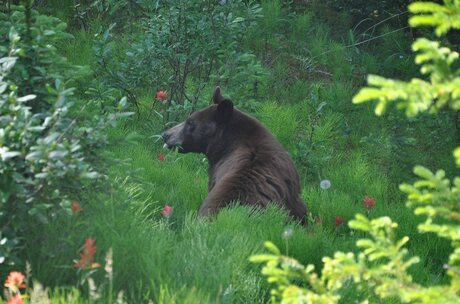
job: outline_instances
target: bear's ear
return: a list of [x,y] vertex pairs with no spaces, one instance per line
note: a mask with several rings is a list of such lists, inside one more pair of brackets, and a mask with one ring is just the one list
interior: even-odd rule
[[227,123],[231,118],[233,113],[234,107],[233,102],[228,99],[224,99],[218,104],[217,109],[216,119],[218,123]]
[[215,90],[213,94],[213,102],[214,104],[218,104],[224,100],[224,99],[221,94],[221,90],[219,86],[216,86]]

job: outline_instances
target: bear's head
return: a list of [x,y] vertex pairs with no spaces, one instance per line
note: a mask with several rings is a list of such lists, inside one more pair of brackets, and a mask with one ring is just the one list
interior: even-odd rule
[[190,152],[205,153],[210,142],[220,136],[222,132],[230,122],[234,111],[234,107],[231,100],[223,98],[219,87],[216,87],[213,96],[213,105],[210,106],[200,111],[195,112],[189,116],[187,120],[165,131],[162,135],[165,143],[164,147],[171,149],[177,147],[179,152],[184,153]]

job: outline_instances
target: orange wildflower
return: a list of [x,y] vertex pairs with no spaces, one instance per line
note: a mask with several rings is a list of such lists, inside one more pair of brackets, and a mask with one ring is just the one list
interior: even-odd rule
[[14,272],[10,272],[4,285],[6,287],[11,290],[15,292],[17,292],[19,288],[25,288],[26,286],[24,282],[25,278],[25,277],[21,272],[13,271]]
[[20,294],[16,294],[16,295],[12,297],[8,300],[7,304],[24,304],[23,300],[22,299]]
[[94,262],[94,255],[96,252],[96,246],[94,246],[95,240],[90,238],[85,241],[85,243],[82,254],[81,252],[80,255],[80,259],[75,262],[74,267],[79,268],[97,268],[101,266],[99,263]]
[[83,210],[80,204],[76,201],[72,201],[71,206],[72,211],[75,213],[82,212]]
[[166,91],[161,90],[156,93],[155,98],[157,101],[164,102],[167,98],[168,96],[167,91]]

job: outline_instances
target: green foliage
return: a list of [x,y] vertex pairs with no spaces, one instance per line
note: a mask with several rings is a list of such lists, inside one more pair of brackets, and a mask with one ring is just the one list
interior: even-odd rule
[[[449,258],[446,271],[451,278],[451,285],[435,285],[427,287],[415,283],[408,271],[411,265],[420,262],[418,257],[409,258],[407,249],[402,247],[410,240],[407,236],[400,239],[396,238],[395,230],[398,226],[387,217],[370,220],[359,214],[349,224],[350,228],[370,233],[371,239],[359,239],[357,246],[363,251],[359,254],[336,252],[333,258],[325,257],[320,279],[313,271],[314,267],[310,265],[305,267],[295,260],[285,256],[271,243],[267,243],[266,247],[272,254],[264,254],[251,257],[251,262],[266,263],[261,272],[268,277],[268,282],[275,284],[276,288],[272,289],[272,300],[276,303],[338,303],[344,288],[350,288],[350,280],[354,283],[356,288],[362,292],[364,299],[357,296],[354,300],[366,303],[365,298],[370,299],[376,296],[383,299],[397,298],[404,303],[439,303],[455,303],[459,301],[458,293],[459,287],[459,256],[458,223],[460,219],[457,211],[459,198],[459,184],[458,177],[454,182],[456,186],[450,187],[450,182],[444,178],[444,172],[439,171],[435,174],[422,167],[417,167],[413,170],[421,179],[412,185],[404,184],[400,189],[408,194],[408,206],[415,207],[414,213],[426,215],[425,223],[419,225],[419,232],[432,232],[440,237],[448,239],[454,249]],[[305,288],[299,282],[307,284],[309,288]]]
[[[94,260],[103,264],[103,255],[111,246],[114,250],[114,290],[123,291],[129,303],[266,303],[269,299],[269,288],[258,268],[246,258],[262,249],[261,240],[269,239],[285,254],[321,270],[323,256],[332,256],[336,250],[356,252],[355,240],[363,237],[363,232],[351,230],[345,223],[359,212],[373,217],[388,216],[400,224],[395,241],[408,234],[407,249],[422,261],[412,266],[409,271],[416,283],[424,285],[447,283],[443,267],[451,248],[448,242],[432,234],[416,234],[417,218],[399,202],[402,196],[394,180],[404,180],[404,172],[416,162],[427,162],[430,167],[440,163],[429,155],[440,155],[443,168],[449,165],[445,152],[451,149],[454,131],[442,129],[451,121],[449,112],[443,112],[435,122],[424,118],[404,122],[394,115],[384,122],[369,115],[371,107],[353,107],[349,101],[353,92],[364,80],[364,72],[382,73],[386,76],[413,74],[412,57],[406,55],[410,33],[385,26],[401,16],[380,23],[387,11],[399,13],[399,1],[259,1],[264,18],[255,17],[238,38],[225,29],[211,57],[215,58],[208,83],[202,82],[201,74],[189,73],[184,85],[186,97],[180,102],[171,90],[171,63],[160,58],[156,49],[164,47],[146,39],[153,13],[161,6],[163,20],[170,20],[168,6],[174,14],[179,3],[186,8],[191,4],[178,1],[121,0],[49,1],[35,0],[34,7],[56,16],[66,16],[75,39],[58,39],[57,50],[75,64],[84,64],[94,72],[83,79],[62,79],[61,83],[78,86],[72,96],[66,95],[66,101],[75,103],[67,113],[84,132],[76,131],[85,161],[91,160],[91,167],[105,173],[93,161],[100,162],[108,152],[114,160],[107,173],[108,181],[103,188],[93,188],[98,179],[85,181],[77,192],[55,184],[70,199],[78,199],[83,211],[53,218],[47,225],[35,225],[18,245],[10,246],[12,238],[0,236],[0,252],[24,247],[25,257],[33,266],[33,277],[50,287],[63,286],[50,293],[52,303],[111,303],[117,297],[103,292],[97,301],[86,287],[77,284],[78,276],[72,265],[85,238],[94,237],[99,247]],[[185,155],[163,150],[155,135],[163,130],[167,112],[173,121],[193,110],[196,93],[202,94],[194,108],[208,104],[211,88],[216,82],[225,88],[226,94],[265,123],[292,155],[302,179],[302,197],[309,207],[311,226],[307,229],[288,222],[284,212],[273,207],[263,212],[240,207],[224,210],[211,221],[199,219],[194,213],[207,194],[207,164],[200,155]],[[106,118],[127,103],[139,105],[139,117],[112,129],[102,122],[104,137],[98,141],[99,128],[94,126],[100,118]],[[228,9],[242,3],[227,1],[202,2],[203,12],[194,7],[186,12],[191,15],[207,14],[212,6],[224,14],[214,20],[247,16],[247,0],[243,11]],[[347,303],[365,299],[371,293],[349,279],[339,292],[340,302]],[[171,105],[152,101],[157,90],[167,90]],[[376,199],[375,209],[367,210],[361,200],[368,195]],[[168,220],[161,216],[163,204],[173,205],[173,214]],[[51,114],[58,93],[46,96]],[[323,179],[331,180],[332,186],[327,190],[321,189],[318,182]],[[210,50],[211,46],[194,44],[192,35],[188,40],[190,47]],[[350,29],[351,16],[360,16],[358,27]],[[104,282],[101,269],[94,274],[95,282]],[[383,35],[380,39],[347,48],[349,44],[359,43]],[[181,49],[176,54],[197,53],[195,49]],[[174,38],[174,31],[168,31],[161,41]],[[330,9],[332,3],[344,4],[336,11]],[[67,208],[57,209],[56,214],[69,213]],[[343,217],[343,224],[336,225],[336,216]],[[203,16],[192,16],[191,19],[209,21]],[[129,98],[118,104],[121,95]],[[43,196],[43,202],[56,201]],[[300,279],[293,282],[305,288]],[[381,302],[375,297],[368,298],[372,302]],[[78,285],[80,291],[68,287]],[[133,138],[132,130],[140,134]],[[112,144],[101,150],[108,141]]]
[[[131,101],[136,102],[136,95],[132,88],[154,85],[153,90],[167,90],[168,94],[167,106],[174,104],[183,105],[187,100],[191,105],[193,110],[197,108],[197,103],[202,97],[203,91],[211,78],[218,83],[223,82],[235,86],[234,90],[257,91],[257,85],[264,73],[263,69],[251,53],[243,52],[236,47],[236,42],[240,40],[245,32],[254,25],[261,12],[260,6],[256,3],[239,0],[225,3],[195,0],[159,3],[141,19],[143,34],[129,36],[131,46],[123,54],[116,54],[114,48],[116,44],[111,33],[115,25],[98,35],[99,39],[95,47],[99,74],[106,78],[105,82],[122,91]],[[244,76],[246,83],[241,82]],[[169,120],[168,113],[165,120]]]
[[[397,238],[395,231],[396,225],[388,216],[370,220],[359,214],[349,224],[350,228],[368,233],[372,237],[358,240],[356,244],[360,249],[360,254],[336,252],[332,258],[328,257],[323,258],[324,264],[319,277],[312,265],[304,266],[294,259],[282,255],[278,248],[270,242],[266,243],[266,248],[272,253],[252,256],[250,261],[265,264],[261,271],[274,286],[271,290],[273,303],[338,303],[346,289],[358,290],[351,300],[357,303],[368,303],[380,299],[405,303],[458,303],[460,299],[460,243],[459,239],[460,219],[459,208],[460,194],[460,178],[455,178],[452,182],[445,178],[445,173],[442,169],[434,173],[421,166],[416,166],[414,172],[420,179],[411,184],[401,184],[400,189],[407,194],[407,206],[414,208],[415,215],[424,215],[425,222],[417,226],[420,233],[432,233],[449,241],[453,249],[445,266],[450,280],[445,284],[436,284],[425,286],[414,282],[409,268],[421,260],[417,257],[410,257],[408,249],[403,247],[409,241],[409,237]],[[413,50],[418,53],[415,61],[422,66],[421,72],[429,76],[430,82],[415,78],[409,82],[397,81],[373,75],[369,76],[368,82],[372,87],[363,89],[354,97],[353,102],[358,103],[376,99],[379,101],[375,109],[376,115],[381,115],[389,102],[398,102],[398,108],[405,108],[407,117],[412,117],[422,112],[428,111],[435,113],[442,108],[448,107],[459,111],[460,83],[459,71],[456,62],[459,54],[446,48],[440,48],[439,43],[420,38],[413,45]],[[445,1],[445,5],[441,6],[433,3],[415,3],[408,8],[415,13],[426,12],[431,14],[411,18],[411,24],[415,26],[428,24],[436,27],[438,35],[444,34],[450,28],[457,28],[460,5],[458,1]],[[460,152],[458,147],[453,153],[459,165]]]
[[269,33],[277,32],[279,28],[279,24],[281,19],[281,1],[277,0],[262,0],[263,17],[261,20],[261,27],[268,37]]
[[[39,223],[48,223],[49,215],[55,216],[62,211],[70,211],[70,202],[64,192],[59,190],[64,180],[67,189],[78,189],[81,185],[81,180],[88,178],[97,179],[98,175],[84,160],[81,143],[75,136],[75,131],[80,132],[84,130],[74,130],[75,121],[69,116],[69,105],[66,100],[73,90],[64,90],[62,83],[58,83],[55,93],[59,97],[49,112],[33,113],[27,102],[36,100],[36,95],[18,96],[17,88],[12,82],[6,83],[7,72],[15,65],[16,57],[2,57],[2,67],[1,74],[5,76],[0,83],[2,90],[0,98],[0,139],[1,203],[0,213],[3,235],[15,243],[18,237],[25,233],[27,229]],[[18,54],[17,50],[13,49],[11,54]],[[18,262],[14,258],[9,263]]]
[[296,120],[300,122],[295,126],[306,126],[292,130],[291,134],[295,134],[296,138],[290,141],[290,145],[286,142],[283,143],[285,147],[290,147],[294,142],[294,147],[288,150],[292,151],[293,157],[297,164],[301,164],[301,168],[308,168],[308,174],[315,179],[319,176],[323,176],[323,169],[332,157],[332,146],[337,140],[337,127],[340,119],[338,114],[334,113],[328,113],[328,103],[324,97],[323,88],[318,84],[314,84],[309,88],[310,92],[308,100],[303,102],[297,109],[293,109],[297,114]]
[[[105,21],[128,19],[134,19],[144,17],[154,10],[157,5],[155,2],[147,0],[139,0],[135,1],[125,0],[91,0],[87,1],[82,1],[88,3],[80,3],[75,6],[75,14],[74,18],[79,19],[84,26],[93,18],[101,19]],[[129,25],[128,24],[124,27],[129,28]]]
[[[114,123],[121,116],[127,115],[112,112],[102,116],[96,115],[88,117],[85,112],[89,107],[87,103],[76,109],[73,93],[74,89],[65,89],[66,75],[76,75],[69,71],[71,65],[54,65],[51,61],[45,64],[46,60],[65,62],[65,58],[60,57],[52,43],[58,41],[45,39],[48,46],[44,49],[35,48],[42,43],[31,41],[23,43],[16,31],[12,28],[8,40],[12,43],[8,55],[0,59],[0,219],[1,227],[0,264],[12,265],[23,263],[25,241],[31,236],[33,231],[42,225],[48,224],[57,217],[71,214],[71,201],[75,199],[78,191],[91,185],[96,186],[103,176],[94,169],[90,161],[100,161],[100,156],[95,154],[98,149],[107,143],[106,136],[102,131]],[[42,25],[40,15],[36,14],[36,27],[45,33],[54,32],[47,18]],[[29,78],[27,66],[29,60],[37,64],[34,68],[41,73]],[[32,94],[22,95],[31,83]],[[20,78],[21,73],[26,73],[26,77]],[[18,8],[20,16],[24,8]],[[35,51],[28,54],[24,49]],[[17,66],[19,74],[13,73]],[[17,47],[23,45],[25,49]]]
[[299,114],[304,110],[300,107],[284,107],[273,102],[266,102],[258,108],[257,113],[258,117],[271,131],[288,151],[293,151],[295,147],[295,136],[298,132],[300,123]]
[[226,95],[238,97],[235,101],[238,107],[252,113],[255,112],[257,102],[260,98],[259,91],[263,90],[266,85],[268,73],[266,69],[261,64],[257,59],[255,55],[249,52],[244,52],[238,51],[237,42],[233,41],[217,50],[218,56],[219,67],[216,71],[212,73],[210,79],[212,83],[217,83],[227,88]]
[[10,14],[0,12],[0,57],[6,57],[9,51],[8,46],[13,43],[12,38],[18,36],[22,38],[18,41],[14,42],[21,53],[17,59],[15,69],[10,72],[9,79],[14,83],[23,85],[18,86],[18,92],[19,96],[34,94],[38,98],[27,103],[32,106],[33,111],[45,110],[54,102],[56,95],[50,94],[52,90],[47,88],[54,86],[56,81],[68,81],[85,75],[83,69],[72,65],[63,57],[57,53],[56,44],[74,37],[65,31],[67,25],[56,17],[42,15],[35,10],[31,9],[27,11],[23,6],[13,6]]
[[[215,66],[221,64],[217,56],[217,50],[223,49],[233,42],[238,40],[253,25],[260,12],[260,6],[251,2],[247,4],[242,1],[232,1],[228,3],[212,3],[200,0],[180,1],[173,5],[160,5],[157,10],[150,17],[146,24],[148,34],[147,39],[150,43],[150,48],[154,49],[162,68],[168,67],[170,74],[166,84],[170,89],[170,100],[174,100],[181,105],[186,98],[195,106],[201,96],[204,86],[209,80],[210,74]],[[191,77],[197,84],[190,96],[186,89],[187,82]]]
[[455,0],[444,0],[444,5],[432,2],[415,2],[409,5],[409,11],[415,14],[420,14],[410,18],[409,23],[412,27],[427,26],[435,27],[435,32],[437,36],[441,36],[446,33],[451,29],[460,29],[460,17],[458,9],[458,2]]
[[411,1],[407,0],[378,1],[354,0],[327,0],[325,1],[316,1],[320,4],[325,4],[335,10],[340,11],[345,9],[350,10],[353,16],[359,21],[361,21],[366,18],[382,19],[388,15],[400,13],[404,10],[405,6]]
[[[261,273],[267,276],[268,283],[273,283],[277,287],[271,290],[273,303],[339,303],[343,289],[351,288],[351,281],[358,292],[353,300],[357,303],[369,303],[369,299],[376,297],[383,299],[398,299],[404,303],[437,303],[457,303],[459,299],[457,294],[458,288],[458,274],[455,269],[450,273],[452,277],[451,285],[432,286],[427,287],[414,283],[411,275],[406,272],[412,265],[419,262],[419,257],[409,257],[407,249],[402,247],[410,240],[407,236],[397,240],[394,229],[398,226],[387,217],[370,220],[359,214],[348,224],[351,228],[369,233],[372,238],[358,240],[357,245],[362,251],[357,255],[350,253],[336,252],[333,258],[327,257],[323,258],[324,265],[320,277],[315,273],[312,265],[304,266],[294,259],[282,255],[278,248],[268,241],[265,245],[271,254],[254,255],[249,259],[255,263],[265,263]],[[454,252],[451,257],[458,255]]]
[[137,76],[132,77],[132,68],[139,64],[146,65],[147,63],[139,56],[135,57],[128,53],[127,59],[120,62],[116,60],[117,56],[116,47],[113,37],[112,31],[116,24],[112,24],[104,31],[101,29],[95,36],[96,38],[94,42],[93,50],[95,57],[95,62],[94,73],[96,77],[92,82],[90,86],[85,92],[92,101],[99,104],[102,111],[115,106],[115,101],[123,95],[127,97],[129,101],[138,107],[137,97],[132,88],[139,86],[141,79],[148,82],[152,79],[147,77],[143,78],[142,70],[137,72]]
[[[353,98],[353,102],[357,104],[374,100],[379,100],[374,112],[378,115],[382,115],[390,102],[396,102],[398,108],[405,109],[407,117],[413,117],[422,112],[429,111],[434,114],[440,109],[447,106],[455,110],[460,110],[460,78],[459,71],[455,69],[455,65],[458,61],[459,54],[445,47],[440,47],[439,42],[433,41],[423,38],[419,38],[413,43],[412,48],[417,54],[415,62],[421,66],[421,73],[429,76],[429,81],[415,78],[408,82],[389,79],[374,75],[369,75],[368,79],[368,83],[371,87],[364,88]],[[425,7],[424,3],[418,2],[414,10],[413,6],[408,7],[415,13],[420,12],[420,7]],[[444,9],[453,14],[457,14],[458,4],[454,7],[444,6]],[[424,17],[433,20],[433,17]],[[416,16],[409,19],[413,21]],[[452,26],[455,28],[455,22]]]
[[435,173],[421,166],[414,167],[414,173],[421,178],[412,185],[406,184],[401,184],[400,189],[408,195],[408,206],[413,207],[415,214],[427,216],[425,222],[418,227],[421,232],[431,232],[450,241],[455,251],[450,255],[447,268],[447,273],[451,277],[453,288],[460,288],[454,285],[459,283],[460,263],[460,245],[459,230],[460,214],[458,208],[458,204],[460,200],[460,178],[456,177],[452,182],[445,178],[445,171],[439,170]]

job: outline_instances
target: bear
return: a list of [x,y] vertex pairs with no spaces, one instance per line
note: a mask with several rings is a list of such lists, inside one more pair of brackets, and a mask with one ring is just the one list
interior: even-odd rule
[[183,122],[163,132],[164,148],[172,149],[177,148],[180,153],[202,153],[207,157],[209,166],[208,195],[201,205],[198,214],[203,217],[213,215],[234,201],[246,205],[264,207],[272,202],[287,210],[290,216],[305,223],[307,211],[306,206],[300,197],[300,183],[298,173],[289,154],[281,145],[265,126],[256,119],[235,108],[232,101],[222,96],[220,87],[216,87],[212,98],[213,104],[202,110],[193,113]]

